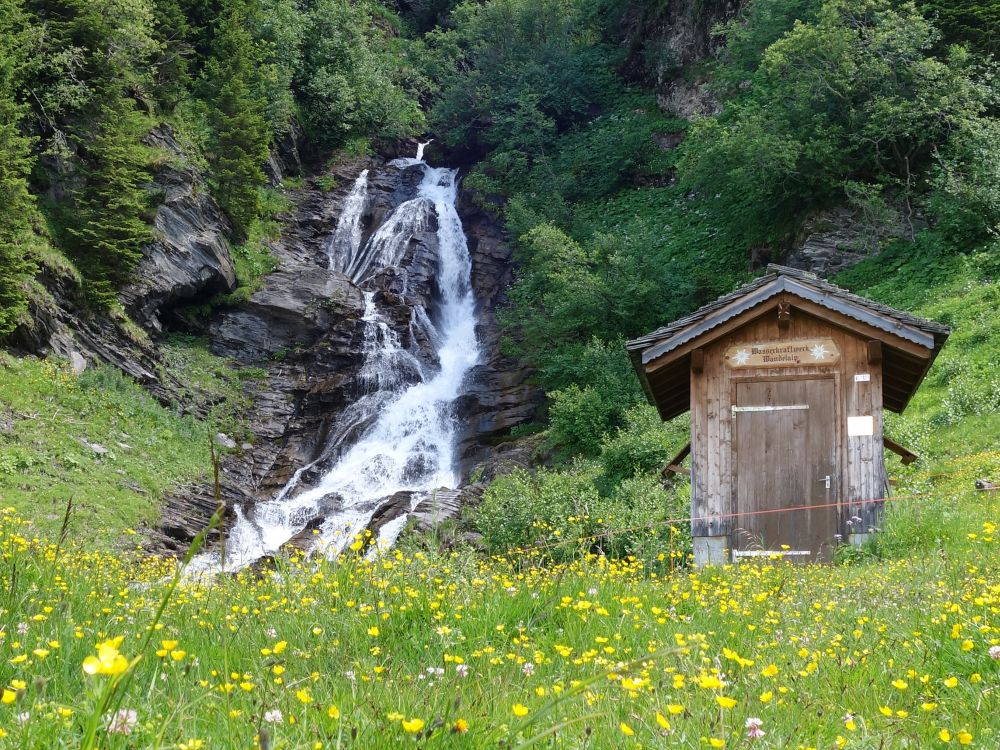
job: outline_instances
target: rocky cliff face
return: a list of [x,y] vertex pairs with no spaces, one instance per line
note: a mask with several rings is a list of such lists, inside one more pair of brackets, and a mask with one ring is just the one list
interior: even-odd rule
[[[279,266],[249,300],[214,316],[207,329],[213,351],[266,371],[247,418],[257,439],[226,457],[223,463],[223,494],[228,503],[251,503],[271,498],[299,471],[297,491],[314,483],[338,454],[337,445],[349,446],[367,426],[366,421],[351,422],[349,406],[364,395],[363,292],[345,275],[330,268],[327,244],[334,231],[346,197],[362,168],[369,171],[364,211],[360,221],[363,243],[395,208],[415,195],[422,177],[421,169],[400,167],[379,159],[352,159],[341,162],[320,179],[307,179],[304,188],[287,191],[295,207],[282,221],[282,236],[270,246]],[[529,383],[530,371],[502,355],[494,311],[501,302],[512,272],[511,248],[500,231],[498,219],[484,211],[466,194],[459,205],[472,259],[472,282],[477,305],[477,336],[483,345],[484,361],[471,373],[465,395],[455,404],[455,417],[460,425],[460,473],[467,478],[476,465],[491,458],[494,444],[514,426],[534,419],[542,404],[542,393]],[[426,306],[437,293],[437,227],[432,222],[414,232],[397,267],[384,270],[370,284],[380,313],[390,321],[404,348],[433,365],[434,348],[421,338],[421,327],[411,325],[415,305]],[[169,546],[190,537],[214,505],[205,486],[168,500],[160,543]],[[372,522],[375,530],[409,508],[409,496],[389,504]],[[457,513],[460,494],[449,495],[436,513]],[[326,193],[319,187],[333,178],[338,187]]]
[[151,335],[161,332],[161,313],[179,303],[207,298],[218,292],[232,290],[236,281],[227,238],[231,229],[221,209],[208,193],[207,186],[168,126],[160,125],[147,134],[147,145],[159,147],[166,157],[154,176],[152,191],[162,199],[156,210],[154,221],[156,240],[145,249],[133,283],[121,292],[121,301],[131,318],[114,313],[97,315],[87,309],[80,294],[79,280],[69,267],[49,266],[43,269],[40,279],[42,289],[31,301],[30,320],[13,333],[9,342],[17,348],[43,355],[51,353],[69,359],[78,371],[89,363],[111,363],[148,388],[160,401],[167,402],[183,389],[160,373],[160,357]]
[[221,209],[210,195],[203,178],[189,162],[169,126],[161,125],[151,131],[145,140],[147,145],[157,147],[170,158],[154,177],[153,190],[163,198],[155,213],[154,225],[155,241],[145,249],[132,283],[120,292],[120,297],[130,316],[146,330],[156,332],[162,331],[161,314],[173,306],[231,291],[236,286],[236,277],[227,239],[232,230]]
[[622,21],[623,42],[628,52],[622,71],[627,76],[642,80],[653,87],[660,107],[667,113],[686,119],[719,113],[720,105],[709,89],[707,74],[698,74],[697,64],[715,55],[723,40],[712,33],[715,26],[734,17],[743,4],[743,0],[671,0],[671,2],[654,4],[632,3]]

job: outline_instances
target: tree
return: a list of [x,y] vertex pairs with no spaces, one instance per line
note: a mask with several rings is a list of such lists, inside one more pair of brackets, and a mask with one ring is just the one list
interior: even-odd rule
[[244,233],[259,214],[259,190],[265,179],[263,165],[267,158],[270,137],[264,113],[264,104],[254,91],[254,62],[257,57],[254,41],[248,30],[249,18],[245,3],[240,0],[233,0],[228,5],[216,31],[213,56],[205,68],[204,75],[208,84],[213,90],[211,115],[217,136],[213,165],[217,196],[238,231]]
[[34,265],[26,253],[32,242],[31,220],[35,213],[34,202],[28,190],[27,177],[32,165],[31,150],[32,140],[22,133],[25,108],[15,100],[26,55],[25,19],[16,0],[0,0],[0,337],[10,333],[19,322],[27,307],[26,285],[34,270]]
[[386,40],[387,33],[382,28],[386,19],[373,16],[378,5],[365,2],[351,3],[340,0],[313,0],[308,14],[306,35],[310,42],[304,46],[302,67],[294,85],[301,100],[306,129],[318,144],[329,147],[341,145],[351,137],[380,137],[392,139],[413,135],[424,128],[424,119],[415,99],[398,81],[406,73],[398,55],[391,53]]
[[966,122],[981,115],[989,95],[966,51],[951,47],[943,57],[933,53],[938,33],[911,2],[899,4],[884,0],[826,0],[813,22],[796,22],[790,31],[766,48],[746,94],[730,101],[722,116],[697,122],[683,148],[680,170],[683,185],[706,196],[715,196],[715,209],[743,228],[751,243],[773,243],[789,230],[802,210],[845,200],[848,185],[866,182],[893,189],[908,201],[915,193],[937,147]]
[[943,33],[945,41],[952,43],[962,43],[982,52],[994,56],[1000,51],[1000,2],[996,0],[922,0],[920,4],[926,14]]
[[116,288],[129,280],[142,256],[142,248],[152,240],[152,231],[143,218],[149,207],[149,196],[146,188],[149,178],[144,150],[138,140],[146,130],[146,123],[128,100],[119,98],[108,102],[100,109],[100,120],[92,138],[77,138],[83,154],[85,185],[75,193],[72,221],[66,229],[68,251],[86,281],[84,285],[89,301],[100,306],[107,306],[114,302]]

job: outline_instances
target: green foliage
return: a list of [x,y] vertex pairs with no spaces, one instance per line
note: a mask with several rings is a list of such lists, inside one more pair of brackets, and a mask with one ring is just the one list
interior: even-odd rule
[[264,181],[263,165],[267,158],[270,136],[264,114],[264,102],[254,87],[254,64],[258,55],[254,41],[247,28],[249,17],[243,0],[230,0],[214,40],[213,56],[205,70],[205,77],[214,89],[212,116],[217,135],[213,166],[218,198],[240,234],[244,235],[259,213],[259,189]]
[[[157,403],[141,386],[113,368],[105,366],[75,376],[53,362],[0,357],[0,417],[11,426],[0,432],[0,492],[6,505],[12,505],[31,518],[39,531],[56,534],[68,500],[74,500],[71,535],[102,546],[125,530],[155,520],[160,496],[185,481],[203,478],[210,472],[209,438],[224,423],[201,422],[193,416],[181,416]],[[178,366],[175,375],[186,376],[199,369],[192,365]],[[168,359],[173,362],[182,357],[175,346],[167,346]],[[199,375],[189,387],[198,388],[205,378]],[[223,408],[221,404],[213,408],[218,414]],[[204,355],[196,358],[205,367]]]
[[950,43],[960,43],[994,56],[1000,51],[1000,37],[997,32],[1000,27],[1000,5],[994,0],[918,0],[918,5],[943,33],[944,40]]
[[1000,150],[997,146],[1000,141],[1000,121],[993,118],[982,118],[962,123],[943,151],[935,177],[936,189],[928,203],[938,222],[938,226],[957,246],[977,244],[990,239],[996,239],[1000,230]]
[[730,102],[721,118],[706,118],[695,125],[685,146],[679,172],[686,187],[714,197],[720,206],[739,206],[739,213],[729,211],[752,243],[774,243],[787,233],[801,210],[845,199],[848,181],[872,182],[911,193],[919,171],[928,164],[937,144],[945,142],[953,131],[980,115],[990,97],[986,86],[978,78],[973,61],[962,49],[953,48],[940,58],[930,52],[938,33],[909,3],[897,7],[886,0],[827,0],[811,22],[796,22],[791,30],[764,50],[747,93]]
[[751,0],[743,4],[736,16],[718,29],[717,33],[725,39],[725,45],[720,54],[721,63],[716,72],[716,83],[731,93],[758,68],[766,50],[792,29],[796,22],[814,23],[824,0]]
[[180,383],[174,406],[178,412],[190,411],[198,414],[212,425],[239,439],[247,437],[240,419],[242,413],[249,405],[249,399],[243,385],[259,379],[262,371],[249,368],[238,370],[233,368],[232,363],[211,354],[206,341],[192,336],[174,335],[160,342],[159,349],[163,357],[163,375]]
[[598,451],[601,436],[612,427],[620,413],[620,405],[609,398],[605,393],[590,385],[582,387],[574,383],[564,388],[550,392],[550,438],[553,443],[571,454],[593,455]]
[[524,470],[518,470],[491,483],[475,513],[474,522],[491,550],[504,552],[545,542],[570,540],[570,545],[584,533],[583,518],[595,509],[599,496],[593,482],[596,475],[595,467],[582,464],[572,470],[557,472],[541,469],[533,474]]
[[146,122],[131,106],[130,101],[118,99],[102,107],[99,124],[92,138],[79,139],[85,162],[85,184],[75,194],[73,218],[65,225],[66,249],[84,276],[88,298],[95,304],[106,306],[114,302],[117,287],[129,280],[142,255],[141,248],[152,240],[152,232],[144,218],[150,205],[145,186],[149,179],[146,150],[138,141],[145,130]]
[[464,2],[452,12],[450,30],[427,35],[430,50],[446,49],[450,60],[432,70],[432,77],[440,82],[440,96],[430,111],[431,126],[450,145],[474,149],[490,148],[487,169],[514,180],[524,177],[555,137],[585,119],[591,107],[597,103],[610,78],[608,50],[593,43],[598,26],[588,4],[569,0],[494,0],[487,3]]
[[340,0],[315,0],[310,5],[307,21],[309,43],[303,49],[302,64],[295,84],[301,98],[304,124],[315,141],[322,146],[339,146],[352,137],[372,136],[390,139],[405,137],[421,131],[424,126],[423,116],[411,94],[402,85],[403,72],[397,69],[399,63],[386,41],[386,35],[374,21],[378,4],[369,2],[347,3]]
[[602,482],[605,487],[617,487],[625,480],[638,474],[653,476],[663,468],[672,455],[671,450],[676,452],[687,438],[687,421],[683,417],[676,420],[668,427],[664,425],[655,409],[647,404],[640,404],[627,411],[625,426],[604,437],[601,444],[599,461],[602,469]]
[[1,0],[0,5],[0,338],[11,332],[27,310],[26,285],[33,271],[33,263],[27,256],[27,249],[32,243],[31,217],[35,215],[34,201],[28,191],[27,179],[32,163],[30,151],[33,141],[22,133],[25,109],[15,98],[28,54],[23,14],[14,0]]
[[491,551],[506,552],[522,550],[537,551],[554,560],[572,559],[582,554],[601,553],[611,557],[635,556],[646,561],[662,561],[666,550],[671,550],[677,560],[684,560],[690,550],[690,538],[681,523],[671,524],[670,520],[688,516],[686,492],[665,491],[654,476],[637,475],[622,481],[611,495],[601,495],[597,490],[598,466],[592,463],[578,462],[571,467],[560,471],[541,469],[533,474],[521,469],[499,478],[490,485],[472,518]]

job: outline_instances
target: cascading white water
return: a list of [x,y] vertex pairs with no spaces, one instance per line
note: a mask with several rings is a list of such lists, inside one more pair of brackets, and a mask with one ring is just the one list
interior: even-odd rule
[[[237,512],[237,520],[227,539],[225,568],[237,568],[275,551],[319,514],[324,515],[317,546],[329,556],[337,555],[365,528],[383,500],[401,490],[428,493],[439,487],[454,487],[458,481],[454,470],[455,426],[450,407],[460,393],[465,376],[479,359],[471,281],[471,263],[462,225],[455,206],[457,170],[430,167],[416,158],[393,162],[400,167],[420,166],[425,172],[416,197],[399,205],[363,249],[354,242],[354,231],[345,231],[335,248],[336,264],[360,283],[382,267],[399,263],[414,232],[425,228],[431,211],[437,219],[439,297],[432,315],[417,305],[409,326],[419,326],[435,349],[439,367],[429,373],[415,356],[400,345],[399,335],[383,320],[371,291],[365,293],[362,383],[369,393],[347,408],[334,432],[342,437],[358,425],[367,425],[355,443],[341,451],[315,486],[293,495],[302,469],[274,499]],[[379,544],[392,544],[405,522],[405,516],[389,523],[380,531]],[[345,213],[354,193],[353,189],[344,206]]]
[[[365,169],[357,177],[343,203],[337,225],[326,246],[330,268],[334,270],[345,271],[341,264],[356,255],[361,244],[362,230],[361,220],[366,205],[369,170]],[[337,251],[345,248],[349,249],[346,253]]]

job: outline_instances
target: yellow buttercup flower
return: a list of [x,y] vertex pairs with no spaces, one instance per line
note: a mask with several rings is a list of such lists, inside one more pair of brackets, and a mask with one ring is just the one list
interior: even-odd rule
[[424,719],[416,718],[404,720],[401,723],[404,730],[408,733],[414,734],[420,731],[425,725]]
[[97,656],[87,656],[83,662],[83,671],[90,675],[107,675],[114,676],[123,673],[128,667],[128,660],[117,650],[123,639],[119,638],[107,640],[97,645]]
[[518,717],[523,717],[529,713],[528,707],[522,704],[518,703],[512,707],[513,714]]

